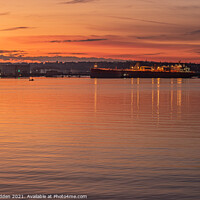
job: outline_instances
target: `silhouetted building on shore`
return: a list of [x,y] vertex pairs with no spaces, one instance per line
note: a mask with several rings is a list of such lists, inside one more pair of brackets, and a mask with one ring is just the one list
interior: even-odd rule
[[[89,62],[55,62],[33,63],[0,63],[0,77],[19,77],[40,76],[74,76],[89,76],[90,74],[90,69],[94,67],[95,64],[97,64],[99,69],[100,68],[119,69],[127,69],[133,66],[135,66],[138,61],[110,62],[100,61],[102,62],[91,62],[87,61]],[[139,61],[140,65],[143,66],[150,67],[154,66],[156,68],[162,65],[163,66],[175,65],[178,63],[159,62],[143,61]],[[181,63],[179,64],[185,65],[190,68],[191,71],[200,72],[200,64],[190,63]]]
[[0,76],[3,77],[26,77],[30,75],[30,64],[24,64],[26,63],[20,64],[5,64],[1,63],[0,66]]

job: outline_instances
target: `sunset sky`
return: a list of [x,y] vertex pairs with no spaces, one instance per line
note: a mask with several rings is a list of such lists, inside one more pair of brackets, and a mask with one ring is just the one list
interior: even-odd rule
[[191,62],[200,63],[200,1],[196,0],[122,0],[21,0],[0,0],[0,62],[17,62],[26,61],[30,62],[41,61],[64,61],[91,60],[95,58],[133,60],[174,61]]

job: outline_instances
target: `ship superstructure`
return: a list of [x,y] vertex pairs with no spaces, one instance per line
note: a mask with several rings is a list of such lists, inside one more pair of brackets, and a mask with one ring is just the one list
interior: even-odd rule
[[91,70],[91,78],[190,78],[194,76],[196,76],[196,72],[190,71],[190,68],[185,66],[185,65],[178,64],[165,66],[166,65],[158,66],[140,66],[137,62],[135,66],[131,66],[130,69],[120,69],[102,68],[98,68],[96,64]]

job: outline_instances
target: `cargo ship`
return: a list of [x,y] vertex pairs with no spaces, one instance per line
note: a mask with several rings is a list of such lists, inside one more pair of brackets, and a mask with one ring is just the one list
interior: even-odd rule
[[137,63],[134,67],[130,67],[130,69],[120,69],[102,68],[98,68],[96,64],[93,68],[92,67],[90,73],[91,71],[90,77],[93,78],[191,78],[197,76],[198,76],[197,73],[189,70],[191,69],[183,65],[179,64],[168,66],[141,66]]

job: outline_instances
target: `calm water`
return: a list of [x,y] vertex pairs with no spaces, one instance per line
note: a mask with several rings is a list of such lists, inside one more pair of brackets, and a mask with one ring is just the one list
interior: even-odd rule
[[169,200],[200,200],[200,83],[200,79],[101,79],[79,78],[47,79],[37,78],[32,83],[25,79],[0,79],[0,194],[45,194],[49,193],[70,194],[87,194],[89,199],[110,199]]

